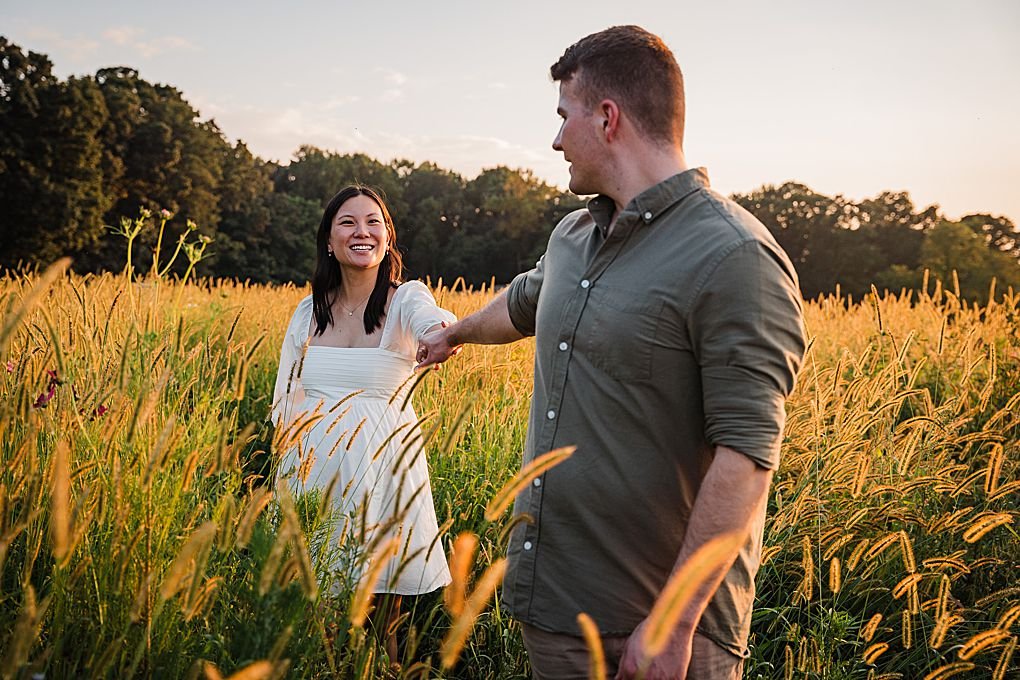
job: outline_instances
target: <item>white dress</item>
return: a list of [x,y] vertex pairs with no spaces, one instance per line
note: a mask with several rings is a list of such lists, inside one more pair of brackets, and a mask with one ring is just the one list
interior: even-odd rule
[[284,339],[274,397],[273,420],[279,430],[310,414],[320,418],[280,460],[278,476],[298,492],[326,488],[334,477],[333,502],[341,516],[349,516],[356,526],[363,524],[367,536],[400,513],[405,513],[386,533],[400,536],[400,549],[380,577],[375,591],[410,595],[430,592],[449,583],[450,576],[438,530],[425,456],[420,443],[418,420],[407,396],[412,382],[418,340],[427,329],[443,321],[454,322],[457,317],[438,307],[427,286],[414,280],[400,285],[391,297],[378,348],[344,348],[307,345],[312,319],[312,296],[299,302]]

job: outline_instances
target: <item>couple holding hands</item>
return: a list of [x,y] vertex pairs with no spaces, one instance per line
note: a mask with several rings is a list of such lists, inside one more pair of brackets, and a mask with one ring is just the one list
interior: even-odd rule
[[646,667],[644,678],[740,678],[747,645],[769,485],[779,460],[786,400],[805,353],[801,299],[795,270],[761,222],[710,188],[705,169],[688,169],[682,149],[685,101],[682,74],[672,53],[661,39],[637,26],[616,26],[588,36],[569,47],[550,70],[559,87],[560,128],[552,144],[570,164],[570,191],[595,197],[557,224],[536,267],[519,275],[483,309],[460,321],[439,306],[421,282],[401,282],[402,266],[394,225],[381,195],[359,184],[343,189],[328,203],[318,230],[312,294],[298,305],[285,336],[274,400],[273,422],[280,428],[311,412],[323,415],[278,462],[279,476],[296,489],[331,489],[335,509],[400,536],[400,560],[390,560],[375,589],[398,597],[432,592],[450,582],[422,451],[400,446],[418,419],[400,396],[414,369],[440,365],[466,344],[496,344],[536,337],[534,389],[523,463],[553,448],[576,445],[575,454],[534,480],[515,499],[515,514],[528,516],[512,530],[501,601],[520,623],[535,678],[587,678],[589,661],[576,616],[584,611],[599,628],[608,670],[619,678],[634,677],[645,658],[640,632],[665,583],[699,548],[718,536],[737,533],[744,538],[684,610],[665,650]]

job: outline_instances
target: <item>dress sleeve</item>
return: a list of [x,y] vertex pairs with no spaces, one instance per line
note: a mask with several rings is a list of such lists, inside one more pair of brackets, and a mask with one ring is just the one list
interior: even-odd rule
[[419,340],[428,329],[443,322],[452,323],[458,319],[454,314],[438,306],[430,290],[421,281],[411,281],[402,284],[399,311],[400,338],[398,339],[399,351],[413,356]]
[[301,370],[311,317],[312,299],[310,295],[299,303],[286,332],[281,349],[280,361],[275,385],[271,421],[278,427],[285,427],[295,415],[295,407],[304,400],[304,393],[301,381]]

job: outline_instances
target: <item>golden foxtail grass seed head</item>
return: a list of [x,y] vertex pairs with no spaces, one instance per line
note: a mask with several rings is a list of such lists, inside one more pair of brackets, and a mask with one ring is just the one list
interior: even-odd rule
[[1012,514],[1008,512],[989,512],[978,515],[964,532],[962,536],[963,540],[968,543],[974,543],[999,526],[1014,524],[1014,518]]
[[997,628],[1004,630],[1010,630],[1020,617],[1020,604],[1014,604],[1006,609],[1001,615],[997,624]]
[[451,575],[451,582],[444,591],[444,603],[451,616],[456,617],[462,613],[465,601],[471,570],[473,565],[478,544],[478,539],[476,535],[470,532],[461,532],[453,543],[449,564]]
[[901,530],[899,534],[901,549],[901,553],[905,569],[908,573],[912,573],[916,572],[916,562],[912,543],[906,532]]
[[450,629],[441,646],[440,655],[442,667],[448,669],[454,666],[473,627],[475,621],[494,594],[498,585],[502,580],[506,567],[506,558],[499,558],[490,565],[479,579],[473,591],[466,601],[461,614],[454,619]]
[[355,592],[351,607],[351,624],[356,627],[362,627],[367,619],[370,604],[377,587],[377,583],[382,572],[388,563],[398,552],[400,548],[400,537],[392,537],[381,545],[370,558],[368,569],[364,572]]
[[841,563],[838,557],[833,557],[829,566],[829,588],[834,593],[839,593],[842,583]]
[[681,617],[706,587],[715,587],[735,558],[738,550],[745,540],[744,536],[738,533],[729,533],[714,538],[701,546],[672,574],[660,593],[646,620],[641,641],[644,653],[649,660],[663,651]]
[[941,574],[935,608],[935,618],[939,619],[947,613],[951,583],[949,577],[944,574]]
[[1017,645],[1017,637],[1013,636],[1004,646],[997,663],[992,676],[992,680],[1005,680],[1006,674],[1010,669],[1010,661]]
[[63,563],[69,552],[71,530],[70,503],[70,491],[69,450],[67,442],[61,438],[55,448],[52,465],[51,504],[51,534],[53,546],[53,554],[58,563]]
[[186,578],[198,578],[198,568],[204,568],[204,564],[199,564],[201,555],[207,552],[216,536],[217,526],[214,521],[207,521],[195,530],[179,551],[165,577],[160,587],[160,598],[165,601],[169,599],[182,589]]
[[889,547],[898,541],[899,537],[899,532],[892,532],[887,534],[878,540],[870,547],[865,555],[865,561],[870,562],[876,559]]
[[909,592],[916,591],[917,585],[923,577],[921,574],[914,573],[907,576],[900,580],[894,587],[891,592],[891,594],[894,599],[898,599]]
[[226,680],[268,680],[275,675],[276,668],[272,662],[265,660],[260,660],[252,663],[240,669],[229,676]]
[[70,265],[72,259],[64,257],[58,260],[48,267],[35,283],[29,292],[21,297],[20,303],[4,314],[3,324],[0,328],[0,356],[4,356],[10,340],[14,332],[29,313],[41,300],[47,291],[65,272]]
[[1002,467],[1005,457],[1003,444],[996,443],[992,445],[985,471],[985,477],[984,490],[986,494],[993,494],[998,487]]
[[864,650],[862,657],[864,663],[871,665],[875,663],[879,657],[889,649],[889,643],[879,642],[871,645]]
[[593,619],[582,611],[576,618],[588,651],[589,661],[589,680],[606,680],[606,667],[604,651],[599,630]]
[[924,676],[923,680],[944,680],[955,675],[973,670],[975,668],[975,664],[968,662],[953,662],[939,667]]
[[883,618],[882,613],[876,613],[870,618],[861,631],[861,636],[864,641],[869,642],[874,636]]
[[1009,633],[998,628],[993,628],[980,632],[974,635],[970,638],[959,648],[958,653],[959,658],[965,661],[969,660],[983,651],[991,647],[1001,644],[1012,637]]
[[535,458],[529,463],[514,477],[498,491],[486,507],[485,517],[489,522],[497,520],[521,490],[533,480],[571,456],[575,452],[576,446],[567,446],[550,451]]
[[904,649],[910,649],[913,641],[912,635],[913,629],[913,614],[908,610],[904,610],[901,614],[901,642]]
[[242,549],[250,541],[255,524],[258,518],[272,500],[272,490],[267,487],[261,487],[256,489],[251,493],[238,521],[235,535],[236,545]]
[[945,614],[936,620],[935,625],[929,638],[929,646],[933,649],[939,649],[942,645],[949,630],[954,626],[961,623],[965,620],[962,616],[954,614]]

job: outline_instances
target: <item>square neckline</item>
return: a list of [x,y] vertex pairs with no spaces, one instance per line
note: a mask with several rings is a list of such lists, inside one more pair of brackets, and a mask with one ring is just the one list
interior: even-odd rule
[[386,338],[392,311],[395,305],[397,296],[405,286],[407,282],[404,282],[397,286],[390,300],[386,311],[383,317],[383,322],[379,338],[379,345],[372,347],[350,347],[327,345],[315,345],[311,344],[311,340],[314,335],[312,324],[314,321],[314,306],[309,316],[309,328],[305,342],[308,349],[315,348],[338,350],[366,350],[383,351],[393,354],[400,354],[383,347],[383,342]]

